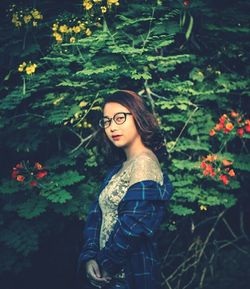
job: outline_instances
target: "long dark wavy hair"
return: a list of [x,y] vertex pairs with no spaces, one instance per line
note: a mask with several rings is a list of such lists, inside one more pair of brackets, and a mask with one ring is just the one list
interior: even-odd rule
[[[166,147],[163,134],[161,133],[156,117],[150,112],[142,98],[136,93],[130,90],[118,90],[117,92],[104,98],[104,101],[102,105],[102,112],[106,103],[114,102],[118,103],[126,107],[132,114],[134,118],[136,127],[139,134],[144,145],[155,153],[159,161],[160,162],[167,162],[167,154]],[[126,160],[126,156],[122,148],[117,148],[107,137],[104,129],[101,129],[97,136],[97,149],[104,157],[105,162],[110,165],[117,164]]]

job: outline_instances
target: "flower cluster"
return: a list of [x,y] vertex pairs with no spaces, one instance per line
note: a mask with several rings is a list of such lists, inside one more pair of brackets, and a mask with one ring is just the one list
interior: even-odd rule
[[230,178],[235,177],[235,173],[232,167],[233,162],[229,161],[225,159],[222,159],[216,155],[209,155],[205,157],[204,157],[201,163],[200,164],[200,168],[202,169],[203,173],[204,176],[213,177],[211,178],[216,178],[224,184],[224,185],[228,185]]
[[80,20],[76,21],[76,19],[72,20],[70,20],[70,24],[66,24],[60,23],[58,22],[53,24],[52,28],[53,34],[53,36],[57,42],[57,43],[68,42],[72,43],[76,42],[76,40],[83,36],[90,36],[92,33],[91,29],[87,26],[89,22],[87,21],[84,22]]
[[228,133],[235,135],[235,134],[242,138],[245,133],[250,133],[250,120],[248,119],[244,120],[244,115],[239,114],[238,112],[232,111],[231,112],[228,116],[228,114],[224,114],[219,118],[219,122],[216,124],[214,128],[210,130],[210,136],[214,136],[216,134],[230,134]]
[[23,62],[23,63],[19,65],[18,70],[20,73],[24,72],[28,75],[30,75],[34,73],[35,73],[37,66],[37,64],[31,63],[31,62],[30,60],[28,64],[25,62]]
[[32,166],[29,165],[29,162],[23,162],[16,164],[12,171],[11,177],[17,181],[18,182],[25,183],[29,183],[30,187],[34,187],[38,186],[38,181],[42,179],[48,174],[47,170],[44,169],[43,165],[38,162],[37,162]]
[[99,0],[83,0],[83,6],[86,11],[91,11],[92,14],[94,9],[97,14],[99,12],[103,14],[104,14],[110,9],[112,9],[112,6],[119,6],[119,0],[105,0],[107,1]]
[[42,16],[41,12],[34,8],[27,8],[23,10],[21,9],[17,9],[16,5],[14,4],[9,8],[9,12],[11,15],[11,20],[14,25],[18,28],[24,25],[30,25],[30,24],[34,27],[36,27],[41,20],[43,19],[43,14]]

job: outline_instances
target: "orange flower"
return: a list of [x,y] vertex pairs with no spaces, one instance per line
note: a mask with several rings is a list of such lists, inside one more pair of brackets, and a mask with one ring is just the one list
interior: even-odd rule
[[240,114],[234,111],[231,111],[230,115],[235,118]]
[[217,155],[207,155],[207,158],[206,156],[205,161],[213,162],[213,161],[217,159]]
[[214,129],[211,129],[209,134],[211,135],[209,136],[214,136],[216,133]]
[[233,169],[232,169],[227,173],[232,177],[236,176],[235,175],[235,173]]
[[19,182],[23,182],[25,178],[25,177],[21,175],[17,175],[16,180]]
[[225,129],[226,130],[229,132],[234,128],[234,125],[230,122],[226,124]]
[[224,185],[227,185],[229,182],[228,177],[225,175],[220,175],[220,177],[219,177],[221,181],[222,181]]
[[38,162],[36,162],[34,166],[37,170],[40,170],[44,167]]
[[239,137],[242,137],[244,134],[244,129],[242,128],[238,128],[237,131],[237,135],[238,133]]
[[229,166],[233,164],[234,163],[227,160],[225,158],[222,162],[224,166]]

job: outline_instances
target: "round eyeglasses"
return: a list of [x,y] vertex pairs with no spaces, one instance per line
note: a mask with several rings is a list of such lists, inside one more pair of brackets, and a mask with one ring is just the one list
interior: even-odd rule
[[132,115],[131,113],[125,112],[119,112],[117,113],[111,118],[106,117],[102,118],[99,122],[99,126],[102,128],[108,128],[111,124],[112,120],[114,120],[114,122],[118,125],[119,125],[123,124],[126,120],[127,115]]

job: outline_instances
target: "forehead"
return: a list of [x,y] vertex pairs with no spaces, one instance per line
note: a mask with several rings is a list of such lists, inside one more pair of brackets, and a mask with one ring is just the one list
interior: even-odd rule
[[124,106],[119,103],[114,102],[110,102],[110,103],[105,104],[103,111],[103,116],[107,117],[111,117],[115,114],[119,112],[129,112],[129,110]]

